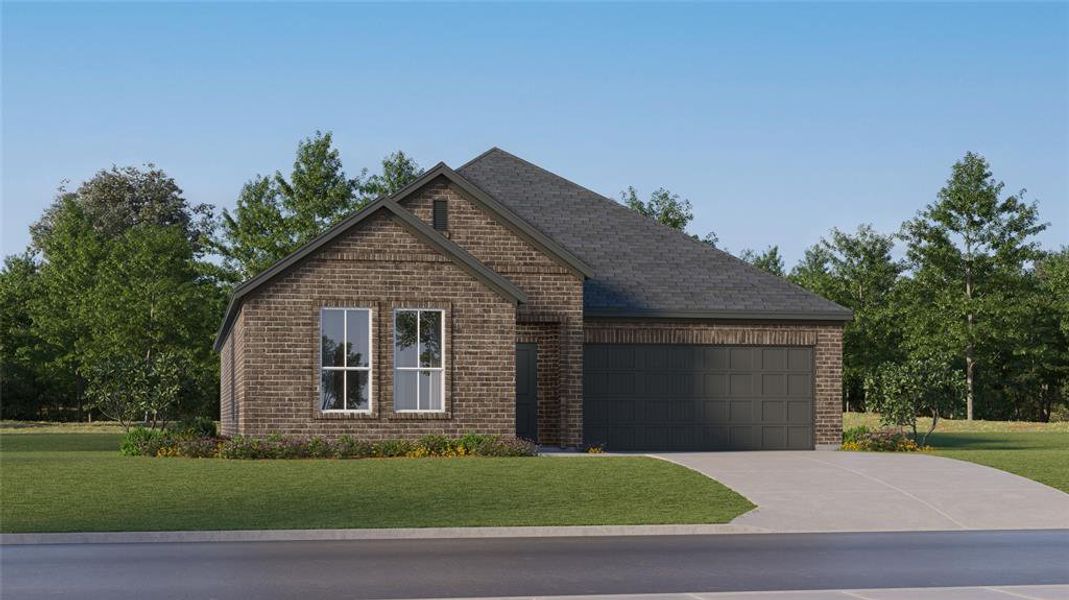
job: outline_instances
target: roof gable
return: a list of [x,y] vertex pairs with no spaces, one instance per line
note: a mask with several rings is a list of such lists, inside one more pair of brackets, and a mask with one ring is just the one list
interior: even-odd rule
[[762,271],[733,256],[647,218],[607,198],[495,147],[457,169],[464,178],[548,235],[592,267],[594,272],[584,283],[584,311],[586,316],[849,321],[851,312],[784,279]]
[[[336,239],[380,211],[386,211],[402,226],[500,295],[515,302],[527,302],[526,294],[511,282],[480,262],[459,246],[443,236],[400,206],[393,199],[381,198],[343,220],[256,276],[238,285],[232,292],[224,318],[214,344],[216,351],[220,350],[245,298],[256,290]],[[402,189],[407,195],[421,186]]]

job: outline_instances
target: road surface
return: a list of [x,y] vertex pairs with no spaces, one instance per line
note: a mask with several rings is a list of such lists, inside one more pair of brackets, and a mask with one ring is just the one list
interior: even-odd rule
[[279,598],[423,598],[865,588],[1048,584],[1069,584],[1069,530],[1044,531],[793,534],[436,540],[405,540],[288,542],[16,545],[0,548],[0,593],[5,600],[48,598],[110,599],[115,598],[199,598],[269,600]]

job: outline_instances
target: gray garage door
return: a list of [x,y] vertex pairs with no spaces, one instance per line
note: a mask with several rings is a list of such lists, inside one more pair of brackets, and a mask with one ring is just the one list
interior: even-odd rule
[[810,348],[676,345],[613,345],[587,344],[584,353],[584,442],[602,444],[609,450],[718,450],[813,449],[813,356]]

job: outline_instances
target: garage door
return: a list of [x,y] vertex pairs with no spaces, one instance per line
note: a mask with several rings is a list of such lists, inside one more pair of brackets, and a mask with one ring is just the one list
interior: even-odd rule
[[584,353],[584,442],[602,444],[609,450],[718,450],[813,449],[813,361],[811,348],[677,345],[615,345],[587,344]]

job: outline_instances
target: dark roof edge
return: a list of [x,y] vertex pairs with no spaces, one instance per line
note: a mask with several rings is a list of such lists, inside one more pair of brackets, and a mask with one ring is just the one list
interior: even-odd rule
[[[594,269],[550,237],[539,230],[489,194],[446,165],[440,164],[437,168],[446,177],[492,214],[498,216],[504,225],[544,252],[548,254],[573,272],[586,278],[591,278],[594,274]],[[481,156],[495,149],[491,149]]]
[[[381,209],[387,209],[410,230],[461,266],[502,296],[517,302],[527,302],[527,296],[510,281],[488,268],[459,246],[425,224],[408,211],[398,205],[392,198],[408,194],[422,185],[407,186],[392,197],[380,198],[340,222],[277,262],[261,273],[235,287],[231,294],[225,314],[213,346],[216,351],[220,350],[227,334],[232,326],[244,298],[257,288],[336,238],[347,230]],[[424,183],[437,175],[426,178]]]
[[584,317],[595,318],[650,319],[732,320],[787,321],[814,321],[847,322],[853,320],[853,312],[848,310],[825,312],[789,312],[746,310],[741,311],[719,310],[696,311],[651,310],[600,308],[584,308]]

